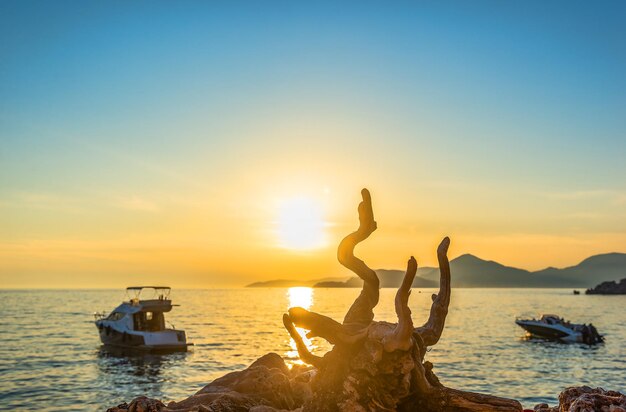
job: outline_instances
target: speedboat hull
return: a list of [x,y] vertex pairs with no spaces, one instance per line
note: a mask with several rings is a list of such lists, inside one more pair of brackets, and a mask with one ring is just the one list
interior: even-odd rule
[[592,324],[576,324],[565,320],[556,315],[552,315],[544,314],[539,320],[535,319],[516,319],[516,323],[531,335],[547,339],[558,340],[564,342],[577,342],[589,344],[594,344],[603,342],[603,337]]
[[582,334],[567,328],[561,325],[548,325],[539,321],[525,320],[516,320],[516,324],[526,330],[530,335],[547,339],[558,340],[569,342],[582,342]]

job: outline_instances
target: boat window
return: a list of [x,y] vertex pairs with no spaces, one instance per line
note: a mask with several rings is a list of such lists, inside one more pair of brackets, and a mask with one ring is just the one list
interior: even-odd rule
[[112,312],[107,318],[107,320],[116,321],[120,320],[121,319],[125,316],[125,314],[120,312]]
[[165,330],[165,322],[164,317],[162,312],[139,312],[133,315],[134,330],[139,331],[146,331],[153,332]]

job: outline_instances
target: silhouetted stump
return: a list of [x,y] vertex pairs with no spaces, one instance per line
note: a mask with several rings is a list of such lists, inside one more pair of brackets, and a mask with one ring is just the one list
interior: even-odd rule
[[[377,226],[374,219],[370,194],[365,188],[362,192],[363,199],[358,208],[360,225],[358,229],[343,239],[338,248],[338,258],[341,264],[354,272],[364,281],[363,290],[351,307],[341,324],[327,317],[299,308],[291,308],[284,318],[284,324],[297,345],[300,358],[318,369],[311,382],[312,396],[303,406],[303,411],[337,411],[341,410],[362,411],[422,410],[429,411],[522,411],[520,403],[514,400],[451,389],[442,385],[432,371],[432,364],[423,360],[427,347],[435,345],[443,332],[450,299],[450,269],[447,254],[450,241],[446,236],[440,244],[437,252],[440,270],[440,292],[433,295],[429,319],[423,326],[414,328],[408,303],[410,288],[417,270],[417,262],[412,256],[409,260],[405,277],[395,297],[395,308],[398,319],[398,324],[374,321],[373,309],[379,301],[379,281],[376,273],[361,260],[354,256],[354,248],[376,230]],[[309,352],[294,326],[310,330],[307,336],[319,336],[334,344],[334,348],[323,357],[317,357]]]

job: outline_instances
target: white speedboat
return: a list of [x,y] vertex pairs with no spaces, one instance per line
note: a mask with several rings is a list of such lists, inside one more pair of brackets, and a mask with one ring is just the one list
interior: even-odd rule
[[562,341],[563,342],[577,342],[591,344],[602,342],[603,338],[592,324],[574,324],[561,318],[556,315],[545,314],[539,319],[516,319],[515,323],[526,330],[529,335],[542,338]]
[[[95,313],[95,324],[99,331],[101,342],[106,345],[152,351],[185,351],[192,343],[187,343],[185,331],[173,328],[166,328],[164,313],[171,311],[173,306],[169,297],[171,288],[163,286],[135,286],[126,288],[129,300],[122,303],[107,316],[106,313]],[[146,290],[151,290],[155,296],[148,299],[141,299],[142,292]],[[134,295],[131,299],[130,294]]]

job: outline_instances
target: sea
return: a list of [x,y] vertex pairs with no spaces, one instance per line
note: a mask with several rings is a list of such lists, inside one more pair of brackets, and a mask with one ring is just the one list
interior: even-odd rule
[[[360,289],[264,288],[172,290],[171,298],[176,306],[165,318],[177,328],[184,329],[194,346],[188,352],[159,355],[141,355],[121,353],[102,347],[94,322],[93,312],[112,310],[127,297],[122,290],[0,290],[0,410],[39,411],[101,411],[141,395],[168,401],[185,399],[217,377],[246,367],[263,354],[274,352],[282,355],[288,364],[299,363],[294,345],[282,324],[282,315],[290,306],[301,306],[341,321]],[[570,289],[453,289],[445,330],[439,342],[426,355],[442,383],[450,387],[517,399],[528,409],[539,403],[557,404],[557,396],[565,387],[583,385],[626,392],[626,296],[574,295]],[[565,344],[526,338],[523,330],[513,322],[518,315],[536,316],[542,313],[553,313],[577,323],[593,323],[607,341],[600,345]],[[415,325],[421,325],[428,316],[433,289],[414,289],[409,301]],[[380,304],[375,309],[376,320],[395,321],[394,289],[381,289]],[[327,342],[315,338],[307,344],[319,356],[331,348]]]

